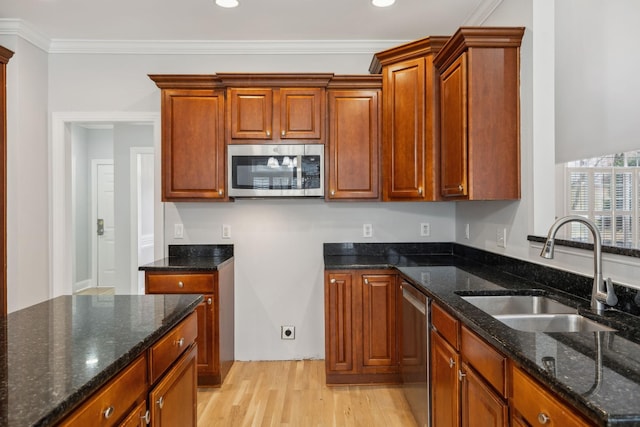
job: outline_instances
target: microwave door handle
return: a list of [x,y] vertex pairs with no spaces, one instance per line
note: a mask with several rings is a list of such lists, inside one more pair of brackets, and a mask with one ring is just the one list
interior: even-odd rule
[[298,190],[303,188],[302,183],[302,160],[303,156],[298,154],[297,159],[297,166],[296,170],[297,180],[297,186]]

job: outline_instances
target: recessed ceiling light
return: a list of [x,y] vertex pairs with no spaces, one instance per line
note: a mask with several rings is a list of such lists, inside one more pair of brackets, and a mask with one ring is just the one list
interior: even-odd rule
[[233,8],[238,6],[239,4],[238,0],[216,0],[215,2],[218,6],[228,8]]
[[395,0],[372,0],[372,4],[377,7],[387,7],[393,5],[395,2]]

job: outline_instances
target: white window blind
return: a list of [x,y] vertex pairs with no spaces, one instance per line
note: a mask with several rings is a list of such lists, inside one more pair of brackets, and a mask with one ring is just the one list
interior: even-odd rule
[[[633,151],[570,162],[565,165],[567,192],[566,214],[583,216],[592,219],[600,229],[603,245],[630,248],[640,248],[640,151]],[[571,223],[564,227],[564,239],[588,242],[591,235],[585,227],[577,223]]]

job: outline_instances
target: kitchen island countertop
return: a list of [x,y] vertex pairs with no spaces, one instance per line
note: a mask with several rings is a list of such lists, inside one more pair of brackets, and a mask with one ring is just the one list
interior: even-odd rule
[[0,320],[0,425],[9,427],[26,426],[46,426],[54,424],[133,361],[190,313],[202,300],[202,295],[79,295],[75,296],[61,296],[17,311]]

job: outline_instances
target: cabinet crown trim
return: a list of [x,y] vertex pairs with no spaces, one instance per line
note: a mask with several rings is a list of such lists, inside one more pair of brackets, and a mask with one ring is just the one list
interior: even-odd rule
[[448,36],[431,36],[400,45],[374,54],[369,70],[373,75],[381,72],[383,66],[393,63],[425,56],[431,54],[436,55],[451,37]]
[[461,27],[456,32],[442,48],[434,59],[434,66],[441,72],[454,62],[462,53],[470,48],[519,48],[525,29],[524,27]]
[[224,88],[220,80],[215,74],[207,75],[161,75],[149,74],[148,77],[155,82],[158,87],[162,89],[168,88],[171,89],[209,89]]

